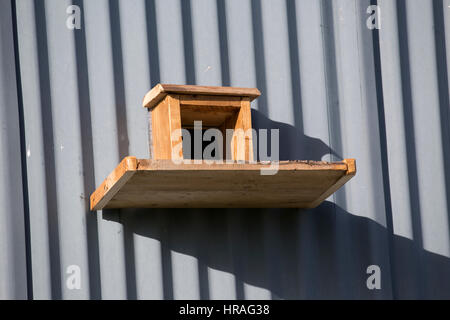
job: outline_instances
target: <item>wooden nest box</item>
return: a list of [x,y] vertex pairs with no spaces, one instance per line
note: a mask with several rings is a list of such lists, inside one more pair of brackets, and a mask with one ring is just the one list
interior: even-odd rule
[[[276,162],[277,174],[269,175],[260,174],[274,163],[254,162],[252,134],[234,134],[228,139],[227,132],[247,132],[252,129],[251,118],[251,102],[261,94],[257,88],[213,87],[202,86],[158,84],[144,96],[143,106],[149,109],[149,147],[150,159],[137,159],[132,156],[126,157],[91,195],[91,211],[106,208],[274,208],[290,207],[295,208],[311,208],[317,206],[356,174],[355,159],[349,159],[332,163],[319,161],[297,160]],[[227,161],[211,163],[192,156],[192,150],[186,150],[182,131],[191,132],[200,120],[203,129],[216,128],[222,133],[223,138],[220,158]]]
[[231,129],[235,132],[247,132],[252,129],[251,120],[251,111],[250,102],[260,95],[259,89],[253,88],[214,87],[178,85],[168,85],[158,84],[144,98],[143,105],[150,110],[149,138],[151,159],[183,159],[183,149],[174,147],[182,145],[182,137],[177,130],[185,129],[193,131],[195,121],[201,121],[202,129],[215,128],[220,130],[223,138],[223,149],[221,153],[223,159],[247,161],[253,161],[252,135],[235,134],[227,141],[227,129]]

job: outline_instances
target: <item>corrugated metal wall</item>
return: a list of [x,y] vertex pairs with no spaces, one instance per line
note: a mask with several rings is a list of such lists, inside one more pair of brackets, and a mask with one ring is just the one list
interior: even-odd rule
[[18,298],[22,299],[27,298],[27,272],[25,227],[24,216],[24,202],[22,182],[19,118],[18,97],[16,83],[13,28],[13,21],[11,15],[11,6],[10,1],[0,1],[0,209],[0,298]]
[[[0,298],[124,299],[188,299],[345,298],[450,298],[450,141],[449,130],[450,0],[248,0],[91,0],[0,0],[0,120],[1,128],[0,149]],[[142,96],[157,82],[170,83],[258,87],[263,95],[252,105],[254,128],[280,128],[280,158],[330,160],[352,157],[357,158],[358,175],[315,210],[270,209],[238,210],[107,210],[91,213],[88,209],[89,195],[126,154],[148,158],[146,110],[141,107]],[[73,3],[82,9],[81,30],[68,30],[66,8]],[[381,290],[367,290],[367,266],[375,264],[381,267]],[[378,4],[381,10],[381,31],[367,29],[368,5]],[[81,267],[81,290],[70,290],[66,285],[68,266]]]

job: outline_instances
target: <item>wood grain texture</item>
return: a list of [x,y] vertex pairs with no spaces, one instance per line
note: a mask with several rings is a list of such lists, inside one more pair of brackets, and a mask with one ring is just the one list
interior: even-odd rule
[[150,159],[154,159],[153,140],[153,134],[152,129],[153,131],[152,118],[152,113],[150,109],[147,109],[148,115],[148,141],[149,153],[149,157]]
[[104,207],[129,180],[133,176],[136,171],[138,166],[138,160],[134,157],[125,157],[121,162],[113,171],[103,182],[97,190],[93,192],[90,198],[90,204],[91,210],[98,210]]
[[253,139],[252,135],[251,112],[250,100],[247,98],[243,98],[241,102],[241,107],[239,111],[236,123],[235,130],[238,136],[235,146],[236,147],[234,160],[253,161]]
[[[181,130],[181,120],[179,99],[170,95],[165,97],[158,107],[151,110],[152,128],[152,143],[153,159],[173,159],[173,150],[175,145],[181,142],[181,137],[174,141],[173,136],[176,130]],[[181,154],[176,155],[176,158],[182,157],[182,148],[180,149]]]
[[207,106],[220,107],[241,107],[241,100],[246,97],[223,96],[201,95],[179,95],[181,105]]
[[342,186],[354,176],[356,175],[356,160],[354,159],[344,159],[343,162],[347,164],[347,170],[345,174],[330,188],[324,191],[316,200],[311,203],[310,204],[308,208],[312,208],[316,207]]
[[311,208],[318,205],[330,194],[334,192],[356,174],[355,160],[351,159],[333,163],[308,161],[283,161],[279,163],[279,172],[274,175],[261,175],[260,170],[270,165],[265,163],[225,164],[196,164],[192,162],[178,165],[169,160],[136,159],[132,157],[127,157],[91,196],[91,210],[99,210],[105,208],[281,208],[285,207],[298,208]]
[[[176,96],[174,97],[170,95],[167,97],[169,108],[169,114],[170,120],[169,118],[170,131],[171,151],[172,155],[171,155],[170,159],[183,159],[182,141],[181,128],[181,121],[180,104],[179,97]],[[179,145],[180,147],[177,154],[174,152],[176,145]],[[176,130],[179,130],[177,137],[173,135],[176,134]]]
[[168,94],[193,95],[191,94],[200,95],[226,96],[239,97],[248,97],[251,101],[261,95],[257,88],[222,87],[214,86],[179,85],[169,84],[158,84],[145,95],[143,102],[143,106],[147,108],[152,108],[155,106]]

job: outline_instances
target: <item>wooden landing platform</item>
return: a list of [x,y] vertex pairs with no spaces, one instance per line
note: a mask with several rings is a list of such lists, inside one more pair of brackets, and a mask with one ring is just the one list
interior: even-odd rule
[[122,161],[91,196],[91,210],[100,210],[104,208],[312,208],[317,206],[354,176],[356,172],[355,159],[346,159],[341,162],[291,161],[280,161],[278,173],[274,175],[261,175],[261,168],[269,168],[268,164],[261,163],[251,164],[208,164],[204,163],[198,164],[193,163],[177,165],[170,160],[160,160],[138,159],[134,157],[126,157]]

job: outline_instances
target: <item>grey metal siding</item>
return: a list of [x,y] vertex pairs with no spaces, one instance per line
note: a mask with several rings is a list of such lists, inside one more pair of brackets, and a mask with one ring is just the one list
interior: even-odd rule
[[[450,0],[134,0],[19,0],[0,0],[0,90],[2,135],[0,141],[0,298],[25,298],[28,294],[36,299],[186,299],[431,298],[450,298],[450,137],[449,130]],[[144,94],[158,82],[169,83],[258,87],[263,95],[252,104],[254,127],[280,129],[280,159],[335,160],[356,157],[358,173],[347,185],[314,210],[271,209],[151,210],[138,209],[89,211],[89,195],[126,154],[148,158],[147,111],[140,106]],[[80,6],[82,14],[81,30],[68,30],[66,8],[72,4]],[[366,27],[368,5],[378,4],[381,9],[381,29],[373,31]],[[381,290],[367,290],[367,267],[374,264],[381,267]],[[81,290],[70,290],[66,285],[69,265],[80,266],[82,277]],[[12,27],[16,20],[18,50],[14,52]],[[16,71],[20,71],[20,88],[16,88]],[[20,143],[20,126],[24,134]]]
[[21,161],[19,119],[19,113],[17,97],[13,32],[13,27],[11,13],[11,2],[1,0],[0,5],[0,201],[1,205],[0,214],[0,297],[6,299],[23,299],[27,297],[27,287],[25,233]]

